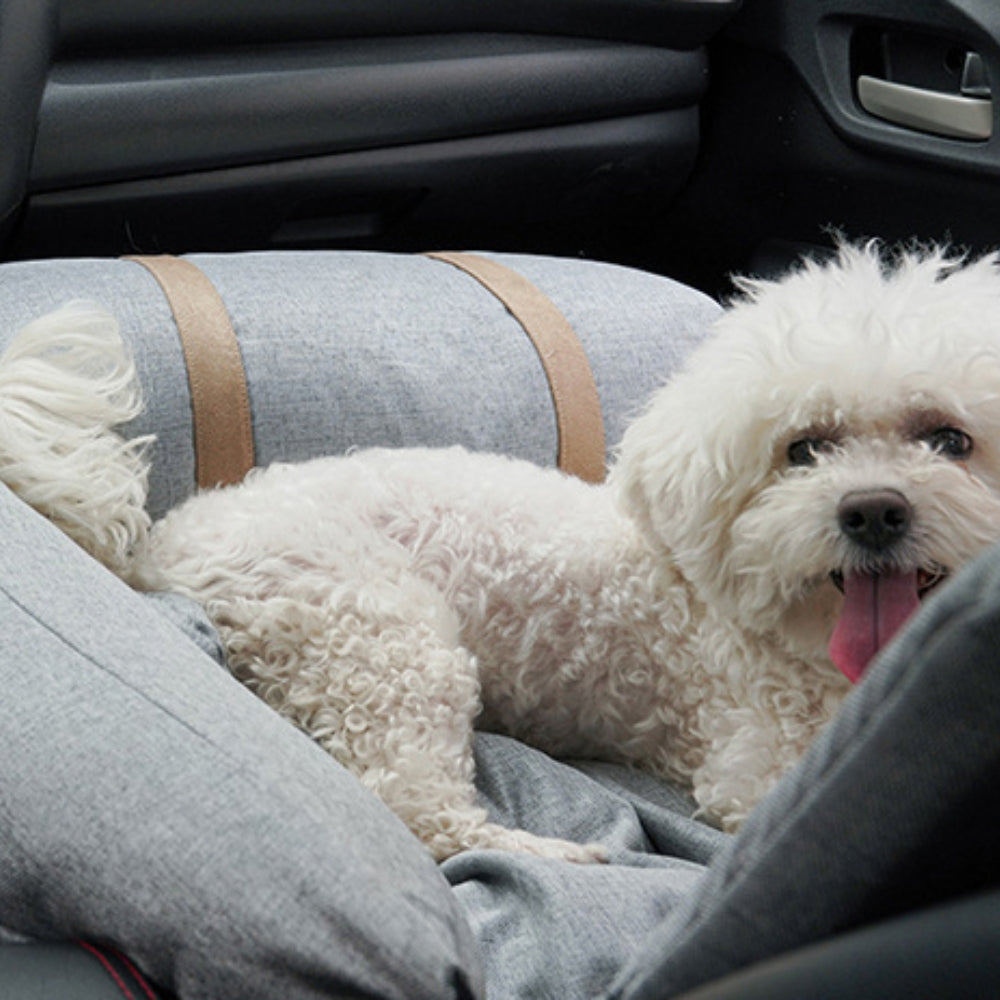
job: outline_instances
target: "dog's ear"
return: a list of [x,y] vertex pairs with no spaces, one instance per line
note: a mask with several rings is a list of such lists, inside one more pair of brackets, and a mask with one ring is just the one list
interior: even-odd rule
[[622,510],[635,520],[653,546],[667,550],[692,582],[708,585],[707,575],[723,567],[732,521],[761,486],[773,467],[775,413],[769,399],[762,398],[759,384],[747,378],[754,366],[735,364],[725,345],[708,342],[691,360],[691,364],[653,397],[645,412],[626,429],[610,479]]
[[127,578],[133,553],[145,543],[150,521],[145,509],[147,469],[145,453],[151,438],[123,439],[114,429],[139,414],[141,407],[134,368],[122,342],[115,319],[103,309],[87,303],[74,302],[31,323],[16,334],[0,357],[0,480],[111,570]]

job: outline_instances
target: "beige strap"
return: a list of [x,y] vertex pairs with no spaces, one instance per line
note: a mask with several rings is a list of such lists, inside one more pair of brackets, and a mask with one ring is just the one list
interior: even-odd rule
[[124,258],[140,264],[150,272],[161,286],[175,319],[187,368],[192,403],[197,486],[203,489],[240,482],[255,463],[251,416],[245,372],[237,339],[224,304],[208,277],[190,261],[171,256],[132,256]]
[[558,464],[561,469],[589,482],[601,482],[605,476],[605,435],[599,395],[583,346],[569,322],[552,301],[533,284],[516,272],[494,261],[471,253],[435,252],[425,256],[451,264],[473,277],[501,301],[523,328],[539,354],[551,391],[555,408],[558,438]]

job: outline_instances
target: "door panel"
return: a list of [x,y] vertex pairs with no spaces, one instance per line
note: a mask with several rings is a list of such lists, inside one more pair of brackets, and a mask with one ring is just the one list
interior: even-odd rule
[[[890,241],[946,241],[981,252],[1000,243],[1000,6],[992,0],[752,0],[708,50],[713,80],[705,106],[702,156],[696,174],[665,220],[656,266],[717,292],[728,288],[727,272],[782,267],[804,246],[831,245],[830,230],[855,238],[878,237]],[[979,140],[951,137],[892,121],[864,109],[858,83],[865,76],[932,95],[988,101],[990,136]],[[978,73],[966,68],[970,53],[978,57]]]
[[546,3],[488,0],[348,0],[332,4],[325,0],[220,0],[212,4],[187,0],[54,0],[59,14],[51,64],[43,77],[29,171],[9,187],[8,204],[27,196],[3,249],[6,257],[141,251],[231,250],[284,246],[428,247],[446,238],[458,244],[617,256],[637,232],[649,233],[660,211],[688,179],[699,147],[699,105],[708,81],[704,43],[737,9],[740,0],[552,0]]
[[575,121],[602,120],[658,109],[694,107],[704,90],[706,66],[703,54],[616,43],[514,35],[459,35],[388,38],[217,50],[160,56],[145,54],[65,61],[54,66],[45,89],[31,172],[33,191],[257,162],[266,162],[525,129]]

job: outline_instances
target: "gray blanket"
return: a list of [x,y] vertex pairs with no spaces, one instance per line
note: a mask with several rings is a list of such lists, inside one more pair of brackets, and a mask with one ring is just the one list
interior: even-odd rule
[[479,792],[496,820],[543,834],[604,842],[611,851],[607,866],[579,866],[526,856],[489,852],[467,852],[444,863],[443,869],[479,940],[492,997],[572,1000],[595,997],[604,991],[654,929],[695,889],[707,863],[729,837],[691,818],[694,803],[679,790],[639,772],[599,762],[560,763],[524,745],[496,734],[479,734],[476,750]]

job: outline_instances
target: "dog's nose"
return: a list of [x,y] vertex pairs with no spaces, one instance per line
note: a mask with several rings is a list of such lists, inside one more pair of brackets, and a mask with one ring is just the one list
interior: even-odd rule
[[841,499],[837,511],[838,522],[843,533],[855,543],[867,549],[878,551],[884,550],[907,534],[912,520],[913,510],[906,498],[894,488],[850,492]]

